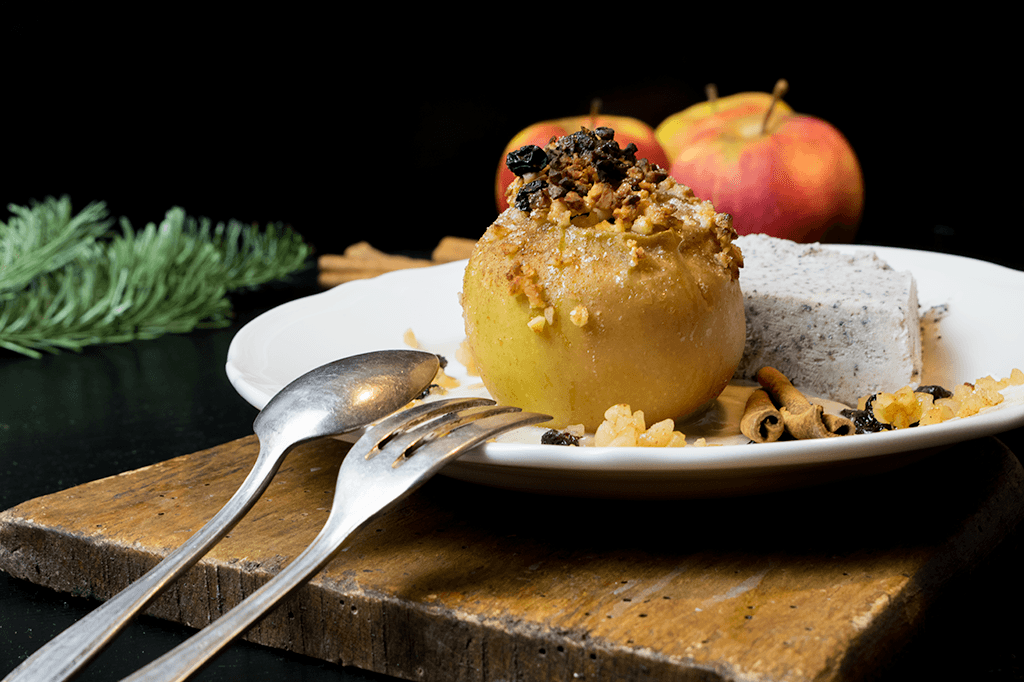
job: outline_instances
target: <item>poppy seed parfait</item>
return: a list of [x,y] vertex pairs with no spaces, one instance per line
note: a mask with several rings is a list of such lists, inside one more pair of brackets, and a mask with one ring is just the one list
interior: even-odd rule
[[517,176],[508,190],[509,206],[486,231],[470,256],[463,283],[462,302],[468,345],[484,385],[498,402],[552,415],[554,426],[581,424],[593,432],[611,404],[626,403],[645,412],[649,421],[681,418],[701,409],[723,391],[740,361],[745,339],[744,304],[737,277],[743,262],[729,218],[676,182],[661,168],[635,156],[636,146],[619,147],[610,128],[586,129],[551,141],[545,148],[530,145],[508,154],[508,166]]

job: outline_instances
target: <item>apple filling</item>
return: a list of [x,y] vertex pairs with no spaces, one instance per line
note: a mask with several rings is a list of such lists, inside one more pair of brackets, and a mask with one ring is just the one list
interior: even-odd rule
[[660,167],[635,158],[635,147],[619,148],[610,129],[584,130],[552,141],[544,148],[524,148],[509,155],[509,167],[519,176],[509,189],[510,206],[480,238],[467,266],[462,296],[467,342],[482,381],[497,401],[552,415],[555,426],[582,424],[591,432],[601,424],[609,405],[629,404],[652,420],[677,419],[700,409],[724,390],[739,362],[745,339],[743,300],[737,277],[742,259],[729,218],[668,177]]
[[[530,144],[509,154],[508,166],[517,176],[506,191],[510,203],[522,212],[547,211],[549,221],[561,227],[593,227],[602,231],[631,232],[647,235],[671,228],[676,211],[674,206],[659,201],[659,190],[676,185],[663,169],[643,159],[636,159],[636,146],[631,143],[623,150],[614,139],[614,130],[603,126],[592,132],[585,129],[553,141],[544,149]],[[731,217],[716,213],[710,203],[697,202],[705,223],[718,220],[731,230]]]

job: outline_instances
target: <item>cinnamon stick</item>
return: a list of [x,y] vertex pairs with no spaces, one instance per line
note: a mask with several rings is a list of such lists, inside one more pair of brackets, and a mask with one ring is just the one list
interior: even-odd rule
[[365,240],[351,245],[341,254],[323,254],[318,259],[318,281],[321,287],[328,288],[353,280],[373,277],[391,271],[412,268],[418,268],[468,258],[475,244],[475,240],[453,237],[446,237],[441,240],[429,259],[390,254],[376,249]]
[[318,283],[321,288],[331,288],[340,284],[360,279],[365,279],[372,278],[390,271],[385,269],[364,268],[352,267],[354,268],[343,270],[321,270],[318,274]]
[[318,260],[318,265],[321,270],[348,270],[366,268],[383,271],[428,266],[433,264],[430,260],[390,254],[378,250],[365,242],[360,242],[347,247],[343,255],[327,254],[321,255]]
[[783,434],[785,429],[782,415],[772,402],[767,392],[763,388],[754,390],[748,398],[740,424],[740,430],[747,438],[756,443],[772,442],[778,440]]
[[469,258],[476,243],[476,240],[458,237],[446,236],[440,240],[439,244],[432,253],[432,261],[436,263],[445,263]]
[[852,422],[842,417],[825,413],[821,405],[812,404],[781,372],[771,367],[763,367],[757,373],[756,378],[777,405],[782,416],[786,433],[797,439],[831,437],[854,434],[855,430]]

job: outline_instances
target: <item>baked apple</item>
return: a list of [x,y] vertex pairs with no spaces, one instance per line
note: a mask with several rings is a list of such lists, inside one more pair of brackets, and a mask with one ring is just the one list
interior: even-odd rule
[[590,431],[597,429],[610,405],[625,403],[644,412],[649,422],[685,417],[712,401],[727,385],[741,359],[745,335],[744,304],[737,278],[742,259],[729,218],[671,179],[663,169],[635,156],[635,146],[619,147],[610,128],[597,128],[559,138],[542,149],[534,146],[509,154],[509,164],[517,176],[508,191],[510,205],[478,240],[465,272],[462,301],[468,344],[485,387],[498,402],[553,415],[552,426],[582,424]]

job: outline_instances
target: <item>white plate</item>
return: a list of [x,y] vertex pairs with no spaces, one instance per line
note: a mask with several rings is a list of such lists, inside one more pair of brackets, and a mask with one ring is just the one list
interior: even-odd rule
[[[571,447],[540,445],[538,427],[516,433],[516,439],[504,439],[479,447],[445,469],[445,474],[464,480],[511,489],[560,494],[637,498],[735,495],[785,489],[896,468],[948,445],[1024,425],[1024,390],[1010,388],[1005,403],[970,418],[925,427],[842,438],[751,445],[736,438],[717,439],[723,446],[662,449]],[[373,279],[354,281],[268,311],[241,329],[231,342],[225,367],[230,381],[242,397],[260,410],[279,389],[308,370],[344,356],[387,348],[408,348],[402,338],[411,328],[423,349],[442,354],[449,360],[448,373],[464,384],[456,393],[487,394],[455,359],[455,350],[464,338],[459,295],[465,262],[389,273]],[[996,265],[951,255],[882,247],[869,247],[894,268],[913,272],[917,281],[922,310],[946,304],[949,308],[934,332],[924,334],[925,382],[950,387],[988,375],[1001,379],[1024,362],[1024,273]],[[863,246],[833,246],[842,251],[865,250]],[[692,425],[680,429],[693,436]]]

